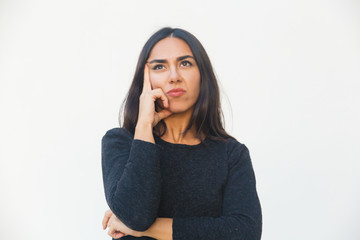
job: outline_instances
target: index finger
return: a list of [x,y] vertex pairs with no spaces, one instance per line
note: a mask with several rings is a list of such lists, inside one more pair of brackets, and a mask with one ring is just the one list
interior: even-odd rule
[[146,91],[150,91],[152,90],[150,80],[150,75],[149,68],[146,62],[144,70],[144,77],[143,88],[143,92]]
[[102,222],[103,228],[104,229],[106,229],[107,225],[107,224],[109,220],[112,215],[112,211],[107,210],[105,214]]

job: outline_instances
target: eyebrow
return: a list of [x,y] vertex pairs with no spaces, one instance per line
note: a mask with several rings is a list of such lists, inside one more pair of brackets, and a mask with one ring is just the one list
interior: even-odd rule
[[[154,59],[150,61],[149,64],[157,62],[155,63],[167,63],[168,61],[164,59]],[[177,58],[177,61],[179,61],[183,60],[187,58],[191,58],[194,59],[194,57],[190,55],[183,55],[185,56],[181,56]]]

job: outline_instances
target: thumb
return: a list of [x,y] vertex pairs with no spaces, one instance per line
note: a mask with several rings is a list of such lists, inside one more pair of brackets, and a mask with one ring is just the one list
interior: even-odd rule
[[114,233],[114,238],[117,239],[122,237],[126,235],[125,234],[121,232],[118,231]]
[[171,114],[172,116],[172,112],[168,110],[164,109],[163,110],[157,113],[159,118],[159,120],[161,120],[170,116]]

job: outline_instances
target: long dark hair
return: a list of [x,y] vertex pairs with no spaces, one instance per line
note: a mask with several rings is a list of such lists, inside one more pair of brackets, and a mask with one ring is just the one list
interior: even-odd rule
[[[173,37],[178,38],[186,42],[192,51],[200,72],[200,91],[199,96],[195,104],[193,113],[189,123],[183,134],[185,134],[195,123],[196,133],[197,137],[203,142],[202,133],[209,139],[214,140],[224,140],[227,138],[235,139],[227,133],[223,126],[223,122],[224,116],[221,108],[219,88],[217,82],[210,60],[205,50],[199,40],[190,33],[182,29],[176,28],[165,27],[154,33],[145,44],[140,54],[132,83],[126,97],[123,102],[120,111],[119,122],[121,127],[121,113],[125,105],[123,120],[123,127],[127,129],[130,133],[134,135],[138,118],[139,106],[139,98],[142,92],[143,84],[143,78],[145,65],[154,46],[161,40],[167,37]],[[162,119],[153,129],[154,137],[159,137],[166,133],[166,124]]]

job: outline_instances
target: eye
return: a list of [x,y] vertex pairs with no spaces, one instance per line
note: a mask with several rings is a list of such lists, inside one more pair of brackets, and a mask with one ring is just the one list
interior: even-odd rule
[[164,65],[160,64],[156,65],[151,69],[156,70],[161,70],[165,68]]
[[186,60],[186,61],[181,62],[181,65],[187,67],[192,66],[192,63],[191,62]]

